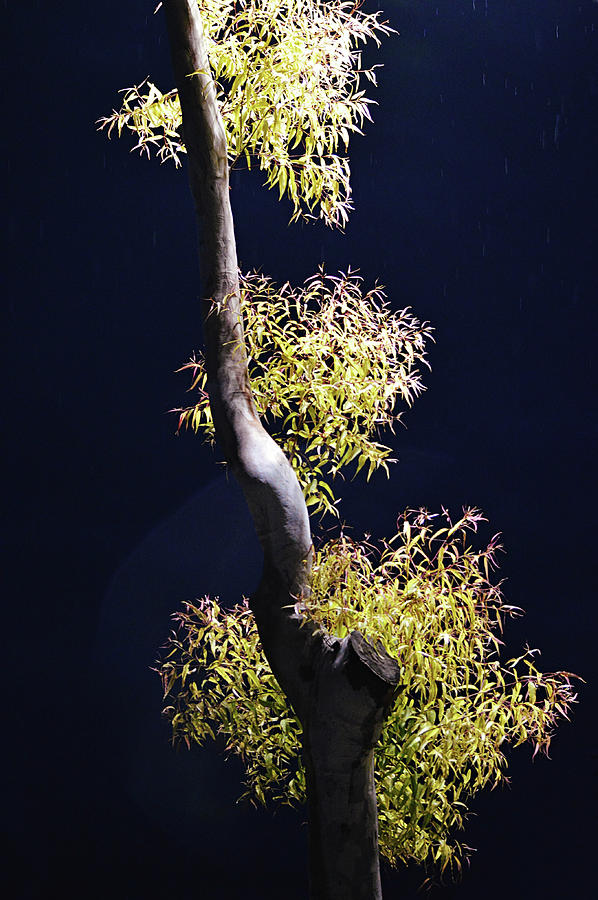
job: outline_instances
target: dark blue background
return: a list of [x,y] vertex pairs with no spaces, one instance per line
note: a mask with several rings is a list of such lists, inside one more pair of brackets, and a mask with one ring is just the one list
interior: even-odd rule
[[[150,76],[164,91],[172,85],[163,18],[151,15],[156,2],[32,3],[3,5],[9,39],[6,60],[8,311],[5,389],[7,539],[10,573],[5,605],[6,832],[2,840],[19,883],[10,896],[44,898],[299,898],[306,896],[303,814],[235,806],[241,772],[236,763],[224,763],[213,748],[175,754],[160,716],[160,685],[148,669],[169,629],[168,615],[181,601],[211,591],[231,602],[254,587],[260,559],[239,494],[219,474],[210,451],[190,436],[175,437],[169,409],[184,402],[184,379],[171,373],[200,345],[195,224],[185,175],[132,155],[126,142],[106,142],[93,123],[118,103],[116,91]],[[367,281],[382,280],[395,307],[410,305],[436,328],[427,392],[408,415],[395,443],[400,461],[389,484],[382,478],[348,485],[342,512],[357,530],[387,535],[405,506],[479,505],[504,537],[507,600],[529,612],[506,633],[514,653],[525,641],[543,649],[542,666],[576,671],[587,679],[572,725],[564,725],[554,741],[551,761],[531,761],[525,748],[512,755],[512,786],[481,797],[464,839],[479,849],[461,886],[434,893],[437,897],[590,898],[595,866],[596,710],[596,302],[598,283],[598,5],[590,0],[388,0],[385,9],[400,34],[385,41],[376,122],[353,146],[355,211],[345,237],[316,226],[286,226],[290,212],[252,176],[236,173],[232,182],[239,255],[243,268],[258,266],[278,279],[301,281],[325,261],[329,270],[358,266]],[[415,896],[422,873],[385,872],[385,900]]]

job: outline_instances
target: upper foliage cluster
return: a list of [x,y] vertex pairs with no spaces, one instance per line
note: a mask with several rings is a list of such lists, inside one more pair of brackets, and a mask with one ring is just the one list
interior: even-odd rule
[[[315,512],[336,512],[334,493],[324,476],[334,476],[344,467],[355,461],[357,472],[367,464],[369,477],[378,466],[388,470],[390,449],[376,440],[380,427],[391,427],[402,417],[396,406],[400,400],[409,405],[423,389],[418,364],[426,365],[425,342],[432,331],[427,323],[420,323],[408,309],[392,313],[380,286],[364,293],[361,277],[352,272],[332,277],[320,271],[297,289],[287,283],[278,289],[269,278],[255,273],[241,278],[245,335],[252,392],[258,413],[292,463],[303,489],[307,504]],[[180,411],[179,426],[192,427],[213,441],[214,431],[206,386],[207,378],[202,355],[182,367],[193,372],[192,389],[197,388],[201,399],[196,404]]]
[[[313,214],[317,207],[321,218],[329,225],[344,226],[351,208],[350,168],[346,153],[351,133],[359,132],[365,119],[370,119],[370,101],[360,86],[361,75],[375,83],[375,67],[362,68],[359,45],[391,31],[377,13],[369,14],[359,10],[359,3],[336,0],[199,0],[210,62],[226,132],[231,164],[244,157],[249,167],[255,159],[266,174],[266,185],[278,188],[280,197],[286,194],[293,205],[292,220]],[[156,151],[161,160],[172,158],[176,165],[185,149],[180,106],[176,90],[164,94],[148,80],[141,85],[125,90],[121,108],[100,120],[100,125],[121,135],[124,129],[133,133],[142,152]]]
[[[401,690],[375,753],[381,853],[392,862],[413,860],[433,862],[442,870],[459,867],[466,848],[455,839],[455,831],[461,828],[470,798],[486,784],[495,785],[503,777],[505,745],[532,741],[535,752],[548,750],[554,725],[575,700],[570,673],[543,674],[535,667],[533,650],[503,664],[499,656],[503,619],[519,611],[504,604],[499,585],[491,579],[499,546],[495,537],[483,551],[474,550],[469,541],[482,516],[470,509],[454,524],[445,512],[442,521],[420,509],[400,517],[396,536],[379,552],[342,534],[316,553],[312,593],[305,612],[331,634],[341,638],[356,628],[374,643],[379,639],[401,666]],[[301,726],[289,707],[263,656],[253,618],[246,602],[227,613],[208,598],[174,617],[178,624],[159,669],[168,701],[165,712],[172,723],[174,738],[199,742],[223,734],[228,750],[241,755],[247,768],[247,795],[263,802],[268,795],[286,802],[304,801],[305,783],[300,760]]]

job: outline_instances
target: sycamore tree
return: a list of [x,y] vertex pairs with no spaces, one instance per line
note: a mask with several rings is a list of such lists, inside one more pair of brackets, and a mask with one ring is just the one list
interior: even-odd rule
[[379,285],[367,289],[354,271],[329,276],[322,268],[301,286],[277,285],[260,273],[239,274],[229,192],[229,170],[235,164],[262,169],[266,183],[290,203],[291,219],[312,218],[341,229],[352,209],[348,144],[371,114],[363,83],[375,83],[375,68],[362,65],[362,43],[379,40],[392,29],[380,17],[344,0],[167,0],[159,4],[166,18],[176,87],[164,93],[149,80],[124,91],[121,106],[100,122],[109,132],[131,133],[141,151],[180,166],[185,155],[198,222],[204,350],[182,367],[190,373],[196,402],[179,411],[179,423],[216,442],[244,492],[263,551],[263,573],[257,589],[232,610],[223,610],[211,597],[185,604],[159,666],[174,737],[189,744],[223,736],[228,750],[242,756],[247,772],[245,794],[253,800],[308,804],[311,897],[315,900],[375,900],[380,897],[379,850],[391,863],[416,861],[443,871],[457,872],[469,849],[458,839],[473,795],[504,778],[506,746],[530,741],[535,752],[548,750],[554,727],[575,699],[569,672],[540,673],[529,648],[513,660],[501,658],[503,621],[520,612],[504,602],[496,572],[497,536],[481,549],[474,544],[481,513],[467,508],[456,518],[419,509],[400,514],[395,535],[378,547],[349,538],[342,528],[332,540],[313,542],[308,512],[339,517],[334,478],[342,471],[388,469],[391,449],[381,442],[383,428],[392,428],[421,391],[430,327],[407,310],[393,311]]

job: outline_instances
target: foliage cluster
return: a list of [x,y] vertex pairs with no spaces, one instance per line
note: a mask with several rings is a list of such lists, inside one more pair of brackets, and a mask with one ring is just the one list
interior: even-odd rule
[[[392,427],[402,417],[396,406],[402,401],[409,406],[423,389],[418,365],[427,365],[424,345],[432,330],[427,323],[420,323],[408,309],[392,313],[380,286],[365,293],[360,276],[351,272],[329,277],[321,271],[296,289],[287,283],[278,289],[268,277],[253,273],[242,278],[242,306],[252,392],[258,413],[293,465],[303,489],[307,505],[315,512],[336,512],[335,496],[325,476],[334,476],[344,467],[355,461],[357,472],[367,464],[369,477],[378,466],[388,471],[390,449],[376,440],[381,427]],[[199,402],[180,411],[179,427],[189,427],[213,441],[214,431],[206,387],[207,379],[203,357],[199,355],[182,368],[193,373],[192,389],[199,390]]]
[[[292,220],[311,215],[318,206],[320,217],[329,225],[344,226],[351,208],[350,166],[346,155],[351,134],[360,131],[372,103],[360,87],[361,75],[375,83],[375,67],[362,68],[360,45],[392,30],[380,19],[380,13],[363,13],[358,3],[339,0],[198,0],[206,36],[208,53],[226,133],[231,164],[243,158],[249,167],[257,160],[269,187],[278,187],[280,198],[286,193],[293,206]],[[135,134],[138,149],[149,154],[155,148],[161,161],[172,158],[178,166],[180,154],[185,152],[180,106],[176,90],[164,94],[148,80],[138,86],[125,90],[121,108],[99,121],[102,126],[121,135],[124,129]]]
[[[484,550],[473,550],[470,540],[482,517],[476,510],[466,510],[455,524],[444,510],[442,520],[422,510],[406,512],[399,520],[397,535],[378,552],[366,542],[358,543],[342,533],[317,551],[311,596],[304,612],[339,639],[356,629],[375,644],[378,639],[401,666],[401,690],[375,754],[381,853],[392,862],[414,860],[434,863],[442,871],[458,868],[467,849],[454,836],[462,826],[470,798],[485,785],[496,785],[503,777],[506,745],[531,741],[535,752],[548,751],[554,726],[575,700],[569,672],[542,674],[534,664],[534,650],[503,663],[500,658],[502,620],[520,612],[504,604],[499,584],[492,579],[499,545],[495,536]],[[268,796],[290,803],[304,800],[305,783],[300,761],[301,729],[265,660],[247,601],[227,613],[207,598],[176,615],[177,625],[160,666],[174,738],[198,742],[223,734],[228,750],[241,756],[247,768],[247,795],[263,803]]]

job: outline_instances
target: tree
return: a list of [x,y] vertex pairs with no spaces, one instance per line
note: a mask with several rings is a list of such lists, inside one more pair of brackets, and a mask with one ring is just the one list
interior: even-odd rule
[[258,163],[268,183],[290,198],[294,217],[320,215],[328,225],[343,226],[351,209],[348,160],[338,152],[369,115],[369,102],[359,87],[360,74],[375,80],[373,69],[362,70],[358,42],[390,31],[380,19],[339,0],[166,0],[164,6],[177,89],[164,95],[150,82],[125,92],[122,108],[103,120],[105,127],[135,132],[140,149],[176,160],[185,151],[198,221],[205,354],[187,364],[200,395],[197,404],[180,411],[180,422],[216,440],[244,492],[264,554],[263,578],[248,602],[225,614],[208,598],[185,609],[160,668],[175,736],[201,741],[219,731],[248,764],[248,792],[260,801],[270,792],[286,800],[308,801],[311,896],[333,900],[380,897],[378,818],[382,852],[390,859],[433,860],[442,870],[457,865],[465,850],[454,839],[470,796],[483,785],[500,780],[504,766],[503,743],[533,740],[536,750],[548,748],[554,724],[574,700],[569,673],[541,674],[530,651],[501,665],[497,632],[509,612],[493,576],[498,540],[478,552],[468,543],[482,516],[475,509],[437,523],[425,509],[404,513],[395,537],[379,551],[341,535],[314,551],[307,509],[337,515],[337,502],[329,482],[345,465],[387,467],[389,450],[377,440],[379,428],[398,421],[397,400],[410,404],[422,388],[418,366],[425,363],[425,341],[431,330],[406,311],[392,314],[379,287],[365,293],[355,273],[329,277],[322,271],[299,289],[277,288],[262,275],[239,276],[229,194],[229,166],[236,158]]

